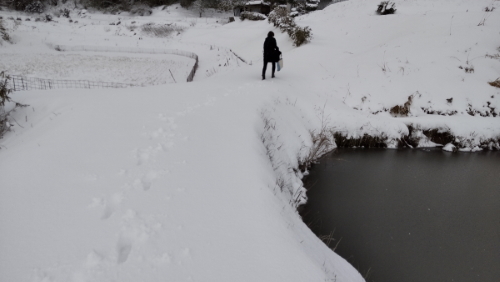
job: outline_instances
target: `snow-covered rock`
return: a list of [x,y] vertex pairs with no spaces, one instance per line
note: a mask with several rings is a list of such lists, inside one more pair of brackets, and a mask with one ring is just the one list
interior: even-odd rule
[[449,143],[445,145],[442,149],[444,151],[452,152],[456,152],[457,150],[456,146],[451,143]]

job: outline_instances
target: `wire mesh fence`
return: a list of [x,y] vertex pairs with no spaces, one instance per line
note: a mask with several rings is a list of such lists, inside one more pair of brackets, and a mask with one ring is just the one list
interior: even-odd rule
[[56,89],[75,88],[87,89],[104,88],[125,88],[143,86],[143,85],[130,84],[109,82],[105,82],[82,80],[62,80],[48,79],[32,77],[28,77],[17,75],[11,75],[5,74],[8,82],[8,87],[14,91],[44,90]]
[[[143,84],[131,84],[111,82],[106,82],[82,80],[65,80],[49,79],[33,77],[29,77],[18,75],[11,75],[5,74],[5,78],[7,78],[8,87],[14,91],[41,90],[75,88],[87,89],[104,88],[125,88],[147,86]],[[138,53],[161,54],[170,54],[182,56],[194,59],[196,61],[186,79],[187,83],[193,81],[198,65],[198,56],[194,53],[186,51],[173,49],[143,49],[116,47],[112,48],[96,46],[67,46],[57,45],[53,48],[59,51],[83,51],[106,52],[119,52]]]

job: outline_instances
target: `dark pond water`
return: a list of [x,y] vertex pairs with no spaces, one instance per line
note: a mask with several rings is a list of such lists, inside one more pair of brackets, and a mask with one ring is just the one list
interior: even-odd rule
[[454,153],[425,149],[403,150],[342,149],[336,151],[321,159],[321,163],[314,167],[307,179],[309,201],[302,213],[305,221],[318,236],[333,233],[333,239],[328,245],[352,264],[365,276],[368,272],[367,282],[398,282],[471,281],[492,282],[500,281],[500,152]]

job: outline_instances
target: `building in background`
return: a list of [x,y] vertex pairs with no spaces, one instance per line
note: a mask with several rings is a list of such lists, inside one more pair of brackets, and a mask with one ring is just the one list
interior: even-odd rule
[[238,5],[233,8],[234,16],[240,16],[241,13],[245,11],[248,12],[254,12],[262,14],[267,15],[270,13],[270,3],[262,1],[249,1],[242,5]]

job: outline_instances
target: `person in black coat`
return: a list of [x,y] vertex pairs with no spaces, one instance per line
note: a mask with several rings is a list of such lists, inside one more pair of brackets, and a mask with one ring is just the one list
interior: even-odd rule
[[262,78],[264,81],[267,67],[267,65],[270,61],[272,64],[272,76],[274,79],[275,75],[275,63],[279,60],[279,56],[280,52],[276,42],[276,39],[274,37],[274,32],[270,31],[264,43],[264,63],[262,73]]

